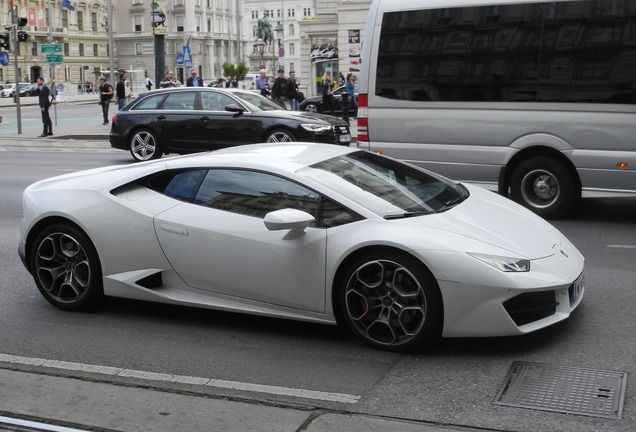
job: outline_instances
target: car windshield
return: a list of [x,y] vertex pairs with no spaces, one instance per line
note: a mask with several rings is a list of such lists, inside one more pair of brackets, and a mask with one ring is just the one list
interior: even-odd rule
[[344,195],[355,202],[388,219],[415,216],[448,210],[468,197],[468,191],[463,185],[454,183],[437,175],[380,155],[364,151],[359,151],[330,159],[299,170],[298,174],[321,184]]
[[232,95],[239,99],[244,104],[248,107],[250,111],[265,111],[282,110],[283,108],[279,105],[255,92],[243,91],[239,92],[232,92]]

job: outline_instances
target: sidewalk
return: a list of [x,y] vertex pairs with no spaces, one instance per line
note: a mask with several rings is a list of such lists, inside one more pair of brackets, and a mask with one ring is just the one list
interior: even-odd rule
[[[143,387],[128,386],[5,369],[0,369],[0,417],[0,430],[25,431],[61,431],[50,426],[54,425],[80,430],[130,432],[194,432],[198,431],[249,432],[386,432],[455,432],[477,430],[459,427],[454,428],[437,425],[398,419],[391,419],[365,414],[345,413],[302,406],[283,406],[279,403],[268,404],[260,402],[234,401],[227,398],[172,392]],[[44,423],[39,429],[3,428],[9,425],[17,426],[10,419],[20,419]]]

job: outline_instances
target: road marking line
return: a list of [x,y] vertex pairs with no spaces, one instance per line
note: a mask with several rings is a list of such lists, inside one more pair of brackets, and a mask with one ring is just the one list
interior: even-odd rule
[[627,249],[636,249],[636,245],[629,245],[615,244],[611,244],[613,245],[609,245],[605,246],[608,248]]
[[76,371],[154,381],[163,381],[194,385],[199,385],[219,388],[286,396],[352,404],[357,403],[362,396],[338,393],[257,384],[200,377],[178,375],[112,367],[38,358],[26,357],[0,353],[0,362],[45,367],[72,371]]

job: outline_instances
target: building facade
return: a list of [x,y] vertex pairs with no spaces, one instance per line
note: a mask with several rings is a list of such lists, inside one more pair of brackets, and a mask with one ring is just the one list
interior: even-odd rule
[[222,66],[225,62],[237,64],[245,59],[245,50],[248,42],[241,26],[241,0],[117,0],[113,18],[115,33],[115,56],[117,68],[127,71],[134,87],[139,87],[146,76],[150,76],[156,86],[164,77],[155,75],[155,39],[152,22],[153,2],[165,16],[165,21],[161,26],[165,34],[165,70],[174,70],[178,80],[183,83],[187,78],[190,67],[185,61],[181,64],[184,44],[188,46],[191,56],[192,68],[197,70],[200,77],[208,84],[223,76]]
[[[71,93],[77,89],[83,91],[89,89],[100,69],[108,65],[109,51],[107,25],[107,0],[96,0],[71,2],[72,9],[62,7],[62,0],[16,0],[12,2],[17,12],[17,17],[26,18],[27,24],[19,29],[27,33],[25,41],[15,41],[12,30],[6,28],[13,26],[10,10],[9,0],[0,0],[0,7],[3,12],[0,16],[0,24],[11,36],[11,49],[9,53],[9,64],[0,68],[0,80],[7,82],[16,82],[14,52],[18,54],[18,81],[33,82],[39,77],[44,77],[46,81],[53,79],[67,83],[67,89]],[[59,62],[47,62],[47,53],[43,52],[43,46],[51,44],[60,45],[61,52],[52,53]]]

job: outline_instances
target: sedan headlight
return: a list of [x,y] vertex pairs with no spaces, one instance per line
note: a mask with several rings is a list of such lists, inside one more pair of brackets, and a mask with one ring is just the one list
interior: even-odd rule
[[331,130],[331,125],[315,124],[309,123],[307,124],[301,124],[302,127],[306,130],[310,132],[316,133],[320,133],[325,132]]
[[526,272],[530,271],[530,260],[521,258],[500,256],[476,253],[467,253],[471,256],[496,268],[504,272]]

